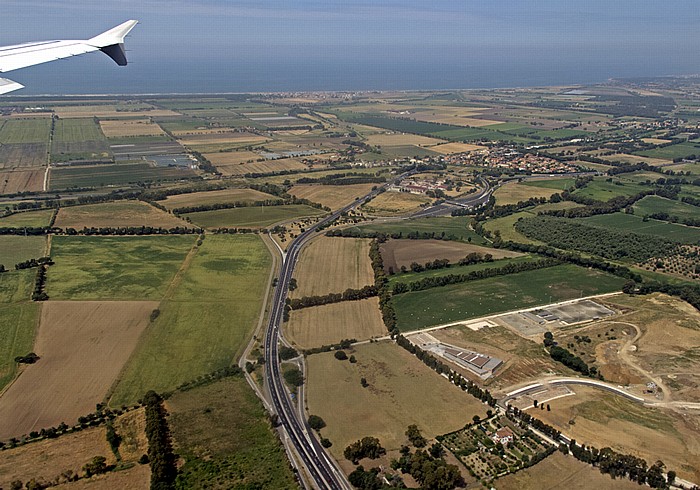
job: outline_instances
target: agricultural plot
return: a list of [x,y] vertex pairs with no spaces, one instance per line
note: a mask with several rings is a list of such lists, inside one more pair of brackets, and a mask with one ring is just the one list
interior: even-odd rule
[[565,190],[571,187],[575,184],[575,179],[571,178],[557,178],[553,179],[534,179],[521,182],[520,184],[526,186],[531,186],[541,188],[553,189],[561,191]]
[[418,211],[433,201],[433,199],[427,196],[414,194],[403,192],[383,192],[360,208],[369,214],[388,216],[404,215]]
[[257,191],[253,189],[241,188],[228,188],[220,190],[196,192],[169,196],[165,199],[157,202],[170,210],[185,207],[199,206],[223,203],[231,203],[238,202],[251,203],[257,201],[277,200],[281,199],[272,195]]
[[54,236],[52,240],[51,255],[56,263],[49,270],[47,276],[46,291],[52,299],[79,300],[161,300],[169,284],[195,241],[195,237],[184,235],[169,235],[171,236],[123,237]]
[[520,219],[529,218],[533,216],[530,212],[522,211],[505,217],[488,220],[484,224],[484,228],[492,233],[498,232],[504,241],[512,241],[522,243],[534,243],[539,244],[540,242],[529,238],[523,234],[519,233],[514,227],[515,225]]
[[75,187],[99,187],[147,182],[152,182],[173,180],[190,179],[196,176],[195,172],[188,168],[157,167],[144,163],[96,165],[87,166],[51,167],[49,185],[50,190],[77,188]]
[[46,237],[42,236],[34,236],[0,235],[0,264],[4,265],[7,270],[14,269],[14,265],[18,263],[29,259],[42,257],[47,254],[46,246],[47,242]]
[[13,119],[5,120],[3,125],[0,125],[0,144],[5,145],[39,143],[47,144],[49,140],[51,125],[51,118],[34,118],[32,119]]
[[254,235],[214,235],[206,238],[194,257],[179,274],[160,306],[160,316],[146,332],[122,376],[110,401],[111,406],[133,403],[151,388],[159,392],[170,390],[201,375],[235,364],[258,321],[268,284],[271,261],[269,251],[260,238]]
[[[413,355],[393,343],[381,342],[354,346],[352,353],[357,359],[356,363],[336,360],[333,353],[314,354],[307,358],[307,401],[309,413],[321,416],[328,426],[321,431],[333,444],[330,451],[336,458],[343,459],[343,449],[349,444],[365,436],[377,437],[384,448],[394,450],[406,443],[405,432],[408,425],[417,424],[425,438],[431,439],[438,435],[459,429],[475,415],[484,416],[486,409],[484,404],[459,389],[427,367]],[[363,387],[359,381],[364,377],[367,381],[368,387]]]
[[51,146],[51,162],[63,162],[79,160],[110,160],[111,156],[107,142],[94,119],[57,119],[54,124],[54,131]]
[[235,148],[262,143],[268,140],[268,138],[253,133],[225,131],[218,131],[209,133],[182,137],[179,141],[184,145],[191,148],[196,148],[203,151],[217,151],[221,149]]
[[392,300],[397,314],[399,327],[403,332],[446,323],[571,299],[619,290],[625,280],[608,274],[571,265],[560,265],[549,268],[506,275],[414,292],[410,292],[394,296]]
[[458,143],[454,142],[452,143],[448,143],[436,145],[431,147],[430,150],[444,155],[467,152],[478,151],[486,149],[486,147],[477,145],[462,143]]
[[[236,162],[237,158],[230,158],[228,152],[223,152],[219,153],[208,153],[204,155],[223,175],[228,176],[244,175],[254,173],[261,173],[261,174],[286,171],[299,171],[308,169],[307,165],[294,158],[285,158],[274,160],[257,161],[259,157],[253,163],[246,163]],[[230,154],[236,157],[236,152]]]
[[436,237],[444,237],[451,240],[466,241],[477,244],[485,244],[486,242],[482,237],[468,228],[469,219],[466,217],[429,217],[427,218],[422,218],[383,223],[377,222],[350,228],[350,231],[355,231],[373,233],[373,232],[394,235],[398,238],[410,238],[410,234],[430,234]]
[[374,276],[369,255],[370,240],[364,239],[318,237],[303,249],[293,277],[297,280],[298,287],[290,293],[291,297],[296,298],[307,296],[324,295],[330,293],[341,293],[349,288],[358,289],[373,283]]
[[613,162],[620,162],[632,165],[640,163],[646,163],[653,166],[660,165],[665,165],[669,163],[669,160],[665,159],[646,157],[638,155],[624,154],[616,154],[612,155],[605,155],[601,156],[602,159]]
[[326,213],[322,210],[305,205],[283,205],[279,206],[265,206],[223,209],[183,214],[195,224],[207,228],[219,228],[223,227],[236,228],[262,228],[277,223],[297,219],[303,217],[319,216]]
[[22,192],[39,192],[43,190],[43,185],[45,173],[45,168],[31,169],[22,170],[18,169],[7,171],[0,171],[0,194],[12,194]]
[[96,404],[101,401],[136,345],[142,332],[148,324],[150,313],[158,306],[157,302],[60,302],[49,301],[43,305],[40,324],[33,350],[40,358],[36,363],[26,366],[21,375],[0,397],[0,439],[4,440],[44,428],[56,426],[62,422],[75,425],[79,416],[93,412]]
[[401,146],[416,146],[420,147],[431,146],[444,142],[438,139],[413,134],[395,133],[377,133],[368,136],[365,141],[368,144],[372,146],[386,147]]
[[258,399],[242,377],[231,377],[211,384],[175,394],[168,400],[167,405],[170,415],[168,420],[179,454],[184,460],[178,479],[178,486],[184,488],[263,488],[273,490],[286,490],[298,486],[283,449],[275,433],[271,430],[267,413]]
[[663,147],[659,147],[649,150],[637,152],[638,155],[661,159],[670,160],[688,157],[692,155],[700,155],[700,143],[686,142]]
[[493,194],[496,200],[496,205],[502,205],[515,204],[521,201],[525,201],[531,198],[548,198],[558,191],[556,189],[544,187],[536,187],[535,184],[529,185],[525,185],[518,183],[512,182],[499,187]]
[[639,234],[656,236],[673,242],[694,244],[700,242],[700,229],[651,219],[645,221],[643,217],[622,213],[616,213],[594,216],[587,218],[578,219],[575,221],[589,225],[599,227],[621,232],[631,232]]
[[101,119],[122,118],[132,119],[136,117],[140,118],[147,117],[163,117],[182,116],[178,113],[170,110],[156,109],[147,104],[118,104],[114,105],[54,106],[53,108],[54,112],[58,117],[63,119],[74,118],[97,118]]
[[50,209],[45,210],[31,211],[22,211],[0,218],[0,227],[17,228],[30,227],[45,227],[49,225],[52,215],[53,217],[54,210]]
[[296,185],[289,190],[289,193],[299,198],[303,198],[326,206],[334,210],[342,208],[344,206],[369,193],[376,184],[368,183],[370,184],[332,185]]
[[700,207],[695,206],[678,201],[672,200],[657,196],[647,196],[634,204],[633,208],[636,215],[641,216],[663,213],[665,213],[670,217],[697,219],[700,215]]
[[15,168],[40,167],[47,164],[48,156],[48,143],[42,143],[10,144],[0,144],[0,168],[4,169]]
[[165,134],[161,127],[150,119],[123,119],[121,120],[100,120],[100,126],[104,135],[108,138],[120,138],[138,136],[159,136]]
[[595,179],[584,187],[576,190],[575,194],[600,201],[607,201],[613,197],[624,196],[631,196],[650,189],[646,186],[627,182],[624,183],[614,179],[611,181]]
[[62,229],[70,228],[80,230],[84,228],[117,227],[138,227],[142,226],[161,227],[167,229],[178,227],[191,227],[191,225],[172,215],[141,201],[119,201],[113,202],[60,208],[54,225]]

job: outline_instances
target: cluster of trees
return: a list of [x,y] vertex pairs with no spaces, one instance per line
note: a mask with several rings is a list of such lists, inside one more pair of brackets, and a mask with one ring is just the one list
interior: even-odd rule
[[[277,176],[289,175],[298,173],[298,170],[280,170],[282,171],[262,172],[250,173],[244,174],[244,177],[249,178],[255,178]],[[339,170],[346,169],[350,169],[353,167],[350,165],[334,165],[334,169]],[[304,171],[306,174],[314,172],[318,172],[327,171],[327,168],[321,168],[317,169],[312,169]]]
[[534,197],[523,201],[519,201],[518,203],[498,206],[490,206],[484,209],[480,214],[480,219],[495,218],[508,216],[517,212],[523,209],[547,203],[547,198],[543,197],[538,198]]
[[163,200],[170,196],[176,195],[187,194],[196,192],[222,190],[226,189],[228,187],[223,183],[201,183],[201,184],[179,187],[174,187],[162,189],[147,190],[140,194],[136,194],[136,196],[149,201],[158,201]]
[[45,291],[47,264],[43,264],[38,267],[35,279],[34,288],[31,299],[34,301],[44,301],[49,299],[48,295]]
[[392,467],[399,469],[404,473],[408,473],[424,488],[438,490],[449,490],[459,487],[464,486],[465,483],[457,466],[448,463],[441,457],[435,457],[425,450],[418,450],[412,454],[409,449],[404,447],[400,458],[392,462]]
[[369,436],[367,436],[351,444],[345,448],[344,453],[345,458],[353,462],[353,464],[358,464],[359,460],[365,458],[376,459],[386,453],[386,451],[381,445],[379,439]]
[[443,276],[425,277],[419,280],[408,283],[397,283],[393,286],[392,293],[399,294],[411,291],[419,291],[427,289],[492,277],[552,267],[561,263],[559,260],[552,258],[545,258],[539,260],[528,262],[509,263],[499,268],[489,268],[475,271],[471,271],[465,274],[448,274]]
[[[435,259],[435,260],[427,262],[423,265],[413,261],[410,265],[411,272],[418,273],[423,272],[427,270],[437,270],[450,267],[450,261],[447,259]],[[403,265],[400,272],[404,273],[409,271]],[[389,274],[393,273],[390,267]]]
[[409,425],[405,433],[409,441],[413,446],[417,448],[421,448],[426,446],[428,441],[422,435],[416,424],[411,424],[413,425]]
[[525,412],[525,411],[509,405],[507,407],[506,416],[511,420],[515,422],[520,422],[523,427],[531,426],[556,441],[560,440],[561,432],[552,426],[547,424]]
[[[94,227],[85,227],[81,230],[77,230],[73,228],[65,228],[65,234],[70,235],[84,235],[89,236],[93,235],[110,236],[122,236],[126,235],[130,236],[134,235],[138,236],[143,235],[176,235],[199,234],[204,231],[200,228],[180,227],[180,226],[167,229],[161,227],[143,226],[137,227],[102,227],[98,228]],[[62,233],[62,230],[58,228],[53,228],[50,233]]]
[[552,359],[563,364],[568,367],[586,376],[592,376],[596,374],[596,370],[594,367],[590,367],[579,357],[570,352],[565,348],[556,345],[552,345],[549,349],[549,352]]
[[260,229],[238,228],[228,228],[222,227],[213,230],[213,234],[255,234],[264,233],[267,231],[264,229]]
[[288,298],[285,305],[294,310],[309,307],[337,303],[343,301],[354,301],[376,296],[378,294],[376,286],[372,285],[368,285],[360,289],[353,289],[349,288],[342,293],[331,293],[320,296],[306,296],[296,299],[292,299]]
[[329,352],[333,350],[339,350],[346,349],[350,348],[353,343],[357,342],[357,339],[342,339],[338,344],[323,345],[319,347],[310,348],[303,351],[304,355],[308,355],[320,353],[325,352]]
[[658,237],[627,232],[620,232],[569,221],[565,219],[546,216],[535,217],[522,219],[515,223],[515,229],[530,238],[542,241],[561,249],[572,249],[616,260],[627,258],[640,262],[650,258],[668,255],[676,248],[677,244]]
[[371,242],[369,254],[374,275],[375,285],[379,299],[379,305],[383,321],[386,327],[389,332],[393,331],[396,327],[397,321],[396,313],[391,302],[391,292],[388,285],[388,279],[384,271],[383,259],[381,255],[380,244],[385,240],[375,239]]
[[246,207],[250,207],[277,206],[285,204],[293,204],[281,199],[268,199],[270,200],[246,201],[240,201],[226,202],[179,207],[172,210],[173,214],[178,216],[183,214],[224,209],[228,209]]
[[371,175],[355,172],[348,172],[346,173],[339,173],[326,175],[319,178],[302,177],[295,182],[298,184],[317,184],[315,183],[326,185],[346,185],[368,183],[383,183],[387,180],[379,175]]
[[700,198],[696,198],[688,196],[681,198],[682,203],[690,204],[695,206],[700,207]]
[[360,490],[379,490],[386,488],[382,480],[378,476],[380,471],[379,468],[371,468],[370,470],[366,471],[362,465],[359,465],[348,477],[349,482],[356,488]]
[[166,418],[167,414],[162,397],[153,391],[149,391],[144,397],[143,402],[145,407],[146,427],[145,431],[148,441],[148,457],[151,470],[151,478],[150,489],[155,490],[162,490],[173,489],[177,473],[176,458],[173,452],[170,431]]
[[344,229],[334,229],[326,231],[326,236],[332,237],[353,238],[365,238],[376,239],[383,242],[390,238],[396,239],[426,240],[430,239],[452,241],[458,240],[458,237],[452,234],[448,234],[444,231],[440,232],[433,231],[429,232],[411,231],[404,234],[403,232],[387,233],[372,231],[365,231],[355,228],[346,228]]
[[595,201],[594,203],[579,207],[567,209],[543,211],[537,214],[559,217],[570,218],[575,218],[586,217],[603,214],[611,214],[627,208],[647,196],[655,194],[657,192],[651,191],[644,191],[632,196],[616,196],[605,202]]
[[281,346],[279,349],[279,356],[281,360],[289,360],[294,358],[298,356],[299,354],[296,349],[286,346]]
[[283,376],[285,380],[289,385],[294,387],[303,385],[304,381],[303,373],[296,367],[291,368],[291,369],[284,371]]
[[37,362],[40,358],[36,353],[32,352],[30,352],[30,353],[24,356],[18,356],[14,358],[15,363],[29,364],[33,364]]
[[36,267],[43,265],[53,265],[52,257],[41,257],[37,259],[32,258],[20,263],[16,264],[15,267],[16,270],[21,270]]

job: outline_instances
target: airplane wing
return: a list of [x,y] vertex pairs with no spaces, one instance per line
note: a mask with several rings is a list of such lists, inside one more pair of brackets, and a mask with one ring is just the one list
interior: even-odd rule
[[[139,22],[135,20],[130,20],[88,40],[63,40],[36,42],[10,46],[0,47],[0,73],[6,72],[26,67],[96,51],[102,51],[115,61],[119,66],[125,66],[127,62],[124,44],[124,38],[135,26]],[[0,78],[0,95],[22,88],[23,85],[8,79]]]

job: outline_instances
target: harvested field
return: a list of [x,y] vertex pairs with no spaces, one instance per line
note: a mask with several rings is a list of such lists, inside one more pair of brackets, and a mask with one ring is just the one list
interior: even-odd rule
[[[101,426],[62,436],[57,439],[49,439],[2,451],[0,455],[0,487],[9,489],[12,481],[19,480],[26,482],[33,478],[39,481],[52,481],[68,470],[82,476],[82,466],[99,454],[107,459],[106,464],[115,464],[116,460],[106,439],[106,426]],[[113,423],[115,430],[122,438],[120,453],[123,463],[132,463],[147,451],[144,411],[142,409],[129,412],[115,419]],[[131,468],[109,473],[105,475],[60,486],[57,488],[89,488],[93,489],[132,488],[148,488],[150,469],[148,465],[137,465]]]
[[265,161],[264,157],[254,152],[246,150],[238,150],[240,151],[223,152],[219,153],[207,154],[204,156],[218,166],[222,166],[237,165],[245,163],[254,163],[259,161]]
[[379,133],[370,135],[366,138],[366,143],[372,146],[388,147],[393,146],[411,146],[411,145],[427,147],[443,143],[443,140],[413,134],[401,133]]
[[388,335],[380,314],[378,298],[374,297],[358,301],[349,301],[307,308],[291,312],[290,319],[285,326],[285,337],[301,349],[307,349],[324,345],[336,344],[344,339],[352,339],[363,340]]
[[437,259],[448,259],[453,265],[470,253],[490,254],[495,259],[523,256],[523,254],[502,249],[495,249],[461,242],[437,240],[410,240],[406,239],[398,240],[393,239],[385,242],[380,247],[385,269],[388,273],[389,267],[398,272],[402,266],[410,268],[411,263],[416,262],[422,265],[429,261]]
[[374,276],[369,255],[370,239],[362,239],[319,237],[313,241],[303,249],[294,273],[299,286],[289,294],[294,298],[305,296],[324,295],[330,293],[341,293],[349,288],[358,289],[374,283]]
[[137,227],[144,226],[161,227],[167,229],[178,227],[192,228],[190,224],[176,217],[142,201],[118,201],[118,202],[94,204],[78,206],[64,207],[60,208],[54,225],[61,228],[72,228],[80,230],[86,227]]
[[280,205],[278,206],[265,206],[222,209],[190,213],[182,215],[189,218],[193,223],[206,228],[234,227],[245,228],[262,228],[274,224],[304,217],[317,216],[324,214],[322,210],[305,205]]
[[46,170],[45,168],[38,168],[40,169],[4,171],[0,171],[0,194],[11,194],[21,192],[39,192],[43,190],[44,177]]
[[468,152],[473,151],[477,151],[486,149],[486,147],[472,144],[462,143],[458,143],[448,143],[432,146],[430,149],[441,154],[450,154]]
[[369,214],[380,215],[388,215],[388,216],[408,214],[419,210],[434,200],[426,195],[419,195],[403,192],[383,192],[360,208]]
[[102,131],[107,138],[116,138],[138,136],[145,136],[164,135],[165,133],[159,125],[155,123],[150,119],[128,119],[126,120],[100,120],[100,126]]
[[249,202],[271,200],[279,200],[275,196],[251,189],[230,188],[219,190],[198,192],[169,196],[165,199],[157,202],[170,210],[178,208],[222,203],[243,202]]
[[44,227],[48,226],[51,218],[53,216],[54,210],[50,209],[45,210],[31,211],[22,211],[0,218],[0,227],[13,227],[17,228],[30,227]]
[[[399,449],[402,444],[406,444],[405,432],[408,425],[416,424],[427,439],[462,428],[475,415],[484,416],[487,406],[461,390],[423,364],[420,360],[394,343],[380,342],[355,346],[352,352],[358,363],[337,360],[332,353],[313,354],[307,358],[307,402],[309,413],[321,416],[328,426],[322,430],[323,436],[331,440],[333,444],[329,451],[338,459],[343,459],[343,450],[349,444],[365,436],[378,437],[383,447],[388,450]],[[359,381],[364,376],[369,385],[365,389]]]
[[41,167],[47,165],[48,155],[48,143],[43,142],[41,143],[9,144],[1,144],[0,149],[0,168],[4,169],[34,167]]
[[378,184],[367,183],[369,184],[335,185],[296,185],[289,190],[289,193],[299,198],[307,199],[313,202],[319,203],[334,210],[339,209],[370,192],[373,187]]
[[245,144],[243,145],[258,144],[268,140],[268,138],[252,133],[244,132],[220,131],[220,132],[201,134],[183,137],[179,139],[180,143],[188,147],[212,145],[227,145],[231,144],[236,145]]
[[496,200],[497,205],[501,205],[514,204],[520,201],[525,201],[531,198],[538,198],[543,197],[548,198],[555,193],[558,192],[557,189],[542,187],[536,187],[536,184],[530,185],[526,185],[515,183],[509,183],[502,186],[493,193]]
[[[222,151],[222,153],[204,154],[216,167],[223,175],[228,176],[243,175],[253,173],[268,173],[284,171],[296,171],[307,170],[308,166],[296,159],[292,158],[287,158],[275,160],[267,160],[260,162],[256,161],[252,163],[217,163],[227,161],[226,157],[227,153]],[[225,155],[221,158],[217,155]]]
[[43,304],[40,325],[33,350],[41,359],[35,364],[26,366],[19,377],[0,397],[0,441],[65,422],[71,425],[76,423],[79,416],[94,412],[96,403],[100,403],[134,348],[142,332],[148,324],[151,312],[159,306],[157,302],[60,302],[48,301]]

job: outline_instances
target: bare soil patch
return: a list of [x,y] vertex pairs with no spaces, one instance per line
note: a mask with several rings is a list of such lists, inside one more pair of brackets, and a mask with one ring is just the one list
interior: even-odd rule
[[78,417],[95,411],[95,404],[101,401],[131,354],[148,323],[150,313],[159,306],[157,302],[90,302],[48,301],[43,304],[40,324],[33,351],[41,358],[36,364],[28,365],[17,379],[0,398],[0,441],[65,422],[70,425],[76,423]]
[[144,226],[161,227],[167,229],[177,227],[191,227],[193,226],[177,217],[141,201],[122,201],[111,203],[103,203],[68,207],[64,207],[59,210],[55,224],[56,227],[81,229],[85,227],[137,227]]
[[44,167],[39,169],[6,171],[0,172],[0,194],[9,194],[27,191],[32,192],[38,192],[43,190],[43,184],[45,171]]

